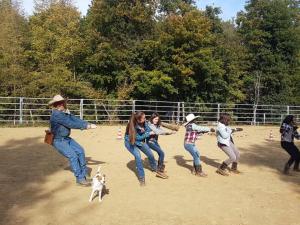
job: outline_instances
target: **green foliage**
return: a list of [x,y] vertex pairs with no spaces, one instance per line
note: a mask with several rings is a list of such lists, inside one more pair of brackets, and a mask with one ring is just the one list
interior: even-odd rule
[[255,98],[255,84],[257,75],[261,75],[260,103],[300,104],[300,49],[299,0],[248,0],[245,10],[239,13],[236,21],[222,21],[219,16],[221,9],[208,6],[204,11],[198,10],[193,0],[119,0],[93,0],[86,16],[82,17],[71,0],[35,0],[35,11],[33,15],[26,18],[18,7],[17,1],[4,0],[0,2],[0,29],[0,96],[10,96],[49,97],[60,92],[68,97],[85,98],[104,98],[164,100],[206,102],[253,103]]
[[11,1],[7,0],[0,1],[0,31],[1,29],[0,36],[0,91],[1,95],[6,96],[17,96],[22,94],[22,90],[23,86],[22,81],[26,76],[28,72],[26,68],[26,56],[25,51],[28,44],[28,36],[27,38],[28,28],[26,18],[22,15],[18,5]]
[[292,0],[256,1],[252,0],[246,5],[246,11],[239,14],[237,22],[239,31],[243,37],[244,42],[248,49],[251,55],[250,60],[250,67],[249,72],[252,76],[247,79],[253,82],[257,73],[262,74],[261,101],[265,103],[297,103],[292,100],[294,93],[295,85],[299,75],[299,56],[300,46],[299,17],[299,1]]

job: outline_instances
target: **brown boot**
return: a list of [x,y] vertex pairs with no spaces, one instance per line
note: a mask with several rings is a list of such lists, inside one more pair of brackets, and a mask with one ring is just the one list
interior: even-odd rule
[[165,166],[166,165],[162,163],[161,165],[159,162],[157,168],[160,172],[165,173],[166,173]]
[[223,162],[216,172],[220,174],[221,175],[225,176],[229,176],[229,175],[226,171],[227,166],[228,167],[226,163],[224,162]]
[[165,170],[165,164],[162,164],[161,169],[162,172],[164,173],[168,172]]
[[201,177],[207,177],[207,174],[202,171],[202,165],[198,165],[198,166],[195,165],[194,167],[195,171],[195,175]]
[[238,163],[237,162],[233,162],[232,165],[230,172],[237,174],[241,174],[241,173],[237,168]]
[[156,174],[156,176],[161,178],[163,179],[167,179],[168,177],[165,172],[164,170],[165,168],[164,164],[162,164],[158,163]]
[[168,177],[169,176],[164,173],[158,170],[157,169],[156,176],[157,177],[164,179],[167,179]]

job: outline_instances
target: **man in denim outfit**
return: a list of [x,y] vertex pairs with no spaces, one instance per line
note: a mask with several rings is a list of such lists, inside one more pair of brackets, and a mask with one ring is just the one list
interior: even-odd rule
[[86,173],[87,175],[86,166],[85,155],[84,150],[77,142],[70,137],[71,129],[93,129],[97,128],[97,126],[80,119],[69,113],[66,106],[66,101],[61,95],[56,95],[48,104],[53,107],[52,114],[50,119],[51,131],[54,136],[53,146],[57,149],[59,153],[68,158],[71,168],[76,178],[77,184],[88,187],[89,183],[86,179]]

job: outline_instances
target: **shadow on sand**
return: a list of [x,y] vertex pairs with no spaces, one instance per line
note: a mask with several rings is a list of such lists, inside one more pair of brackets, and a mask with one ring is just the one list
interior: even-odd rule
[[[47,181],[47,177],[65,168],[68,164],[68,160],[63,157],[52,147],[41,142],[42,137],[36,137],[17,140],[8,140],[5,144],[0,146],[0,203],[0,224],[28,224],[27,219],[23,217],[16,220],[15,209],[22,212],[22,209],[30,207],[34,204],[46,199],[50,199],[54,194],[68,188],[73,184],[72,182],[59,184],[54,188],[47,192],[41,187]],[[104,162],[94,160],[88,157],[87,160],[88,165],[94,165],[103,163]]]

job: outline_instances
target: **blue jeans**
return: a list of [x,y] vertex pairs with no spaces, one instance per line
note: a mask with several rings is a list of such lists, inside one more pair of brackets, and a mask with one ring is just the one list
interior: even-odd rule
[[164,153],[157,141],[158,140],[150,140],[148,143],[149,147],[156,152],[157,152],[158,156],[159,156],[158,163],[159,165],[163,165],[164,161],[165,154]]
[[146,144],[144,144],[141,148],[140,146],[132,145],[129,141],[125,140],[125,146],[128,150],[135,158],[136,165],[137,169],[138,177],[140,178],[144,178],[145,176],[143,165],[140,152],[139,150],[141,150],[148,158],[150,165],[153,170],[156,170],[156,164],[155,159],[148,145]]
[[59,153],[66,157],[69,160],[70,166],[76,178],[77,182],[79,182],[85,180],[86,172],[86,165],[84,149],[74,140],[73,139],[68,137],[69,138],[66,138],[54,139],[53,144],[53,146],[57,149]]
[[201,165],[200,164],[200,154],[196,146],[194,145],[196,144],[190,144],[184,143],[184,146],[187,151],[192,155],[194,161],[194,165],[197,166]]

